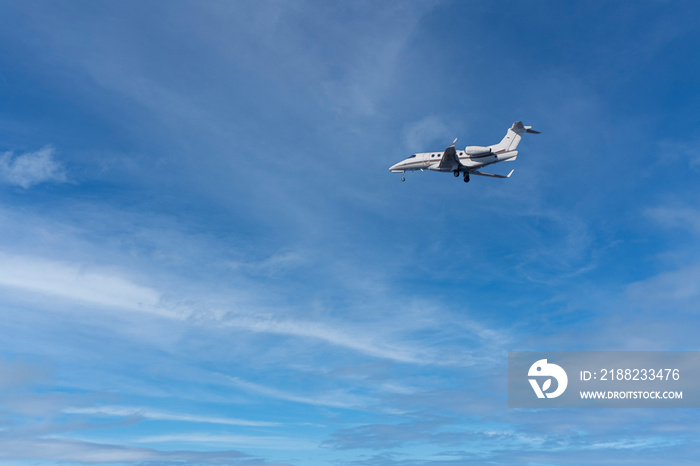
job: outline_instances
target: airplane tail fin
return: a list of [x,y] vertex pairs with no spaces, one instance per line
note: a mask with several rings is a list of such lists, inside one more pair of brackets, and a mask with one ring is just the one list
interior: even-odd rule
[[500,143],[492,147],[492,152],[507,151],[505,152],[512,151],[516,149],[524,133],[541,134],[537,131],[533,130],[531,126],[524,126],[521,121],[517,121],[509,128],[505,136]]

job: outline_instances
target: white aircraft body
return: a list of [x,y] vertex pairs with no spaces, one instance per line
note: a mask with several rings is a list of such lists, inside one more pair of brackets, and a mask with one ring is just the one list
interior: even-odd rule
[[[468,146],[462,151],[455,150],[456,139],[442,154],[435,152],[417,153],[390,167],[390,171],[405,174],[406,171],[425,170],[430,170],[442,172],[452,172],[456,178],[462,174],[465,182],[469,182],[470,174],[498,178],[509,178],[514,170],[507,175],[500,175],[481,172],[481,168],[498,162],[515,160],[518,154],[517,147],[524,133],[540,134],[538,131],[532,130],[532,126],[525,126],[518,120],[508,130],[502,141],[497,144],[489,146]],[[402,181],[405,181],[405,176],[402,176]]]

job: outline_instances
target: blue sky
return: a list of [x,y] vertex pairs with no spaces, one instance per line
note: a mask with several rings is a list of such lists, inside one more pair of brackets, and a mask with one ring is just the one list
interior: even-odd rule
[[[508,410],[505,371],[508,350],[697,350],[700,324],[700,152],[698,4],[694,2],[228,2],[33,2],[0,2],[0,464],[251,465],[635,464],[697,464],[700,426],[695,410]],[[468,185],[443,173],[411,173],[404,184],[387,167],[416,151],[441,150],[458,136],[458,146],[496,144],[516,119],[543,132],[523,139],[517,161],[492,171],[516,170],[510,180],[474,179]]]

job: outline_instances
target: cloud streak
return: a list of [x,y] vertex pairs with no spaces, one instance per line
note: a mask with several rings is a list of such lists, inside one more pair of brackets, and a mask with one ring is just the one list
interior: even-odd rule
[[244,390],[267,397],[298,403],[339,408],[360,408],[369,404],[370,400],[362,397],[339,391],[330,392],[320,396],[307,396],[294,394],[289,392],[255,383],[236,377],[228,377],[228,380],[234,385]]
[[202,416],[187,414],[162,411],[141,407],[101,406],[102,407],[86,408],[71,407],[63,410],[66,414],[82,414],[102,416],[127,417],[136,417],[151,420],[184,421],[182,422],[217,424],[239,426],[269,427],[274,426],[279,426],[279,423],[228,418]]
[[165,311],[159,306],[160,294],[151,288],[136,284],[129,280],[108,272],[90,270],[80,266],[24,256],[0,254],[0,286],[49,295],[96,305],[149,312],[165,316],[172,317],[173,313]]
[[145,437],[138,439],[138,443],[198,443],[208,445],[234,445],[239,447],[260,448],[278,450],[313,450],[317,448],[317,444],[314,442],[306,441],[289,437],[269,436],[251,436],[227,434],[195,433],[185,433],[183,434],[168,434]]
[[207,452],[182,450],[170,451],[165,451],[149,448],[116,445],[103,443],[88,442],[56,437],[48,438],[17,438],[0,436],[0,459],[9,460],[21,460],[67,461],[92,464],[157,461],[176,461],[180,464],[247,464],[269,464],[265,461],[256,459],[237,451],[217,451]]

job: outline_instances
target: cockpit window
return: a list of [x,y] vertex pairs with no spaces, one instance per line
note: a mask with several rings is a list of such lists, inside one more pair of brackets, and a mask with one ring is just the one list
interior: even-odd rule
[[412,155],[409,157],[407,158],[415,158],[416,156],[416,154],[415,154],[413,155]]

